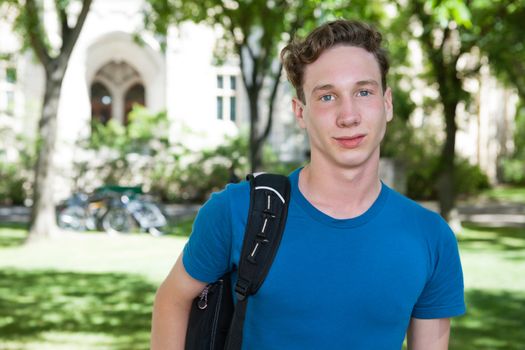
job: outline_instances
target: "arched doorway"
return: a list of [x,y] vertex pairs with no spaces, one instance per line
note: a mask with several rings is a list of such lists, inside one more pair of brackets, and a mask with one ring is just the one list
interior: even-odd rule
[[134,103],[145,105],[145,90],[142,78],[135,68],[124,61],[110,61],[101,67],[95,74],[91,87],[92,113],[92,120],[100,119],[99,114],[103,111],[103,119],[101,120],[104,124],[111,119],[126,125],[128,121],[128,115],[132,108]]
[[134,85],[129,88],[125,95],[125,108],[124,123],[127,125],[129,121],[129,114],[133,108],[134,105],[137,104],[143,106],[145,105],[145,90],[142,84],[139,83]]

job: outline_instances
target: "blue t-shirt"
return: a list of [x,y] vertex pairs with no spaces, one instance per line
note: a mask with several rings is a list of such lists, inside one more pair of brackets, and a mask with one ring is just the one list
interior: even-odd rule
[[[452,317],[465,313],[462,270],[455,236],[441,217],[383,185],[379,196],[370,208],[360,216],[350,219],[334,219],[312,206],[298,189],[299,169],[290,174],[292,188],[286,228],[276,257],[265,281],[257,294],[249,298],[244,326],[243,349],[317,350],[322,349],[400,349],[411,317],[427,319]],[[227,186],[223,191],[213,194],[197,215],[190,238],[183,251],[183,263],[187,272],[196,279],[205,282],[213,282],[228,271],[237,269],[249,207],[249,183],[243,182]]]

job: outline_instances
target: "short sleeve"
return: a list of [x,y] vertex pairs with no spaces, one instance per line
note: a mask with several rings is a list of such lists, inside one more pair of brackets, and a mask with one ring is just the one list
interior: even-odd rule
[[190,237],[183,250],[183,264],[188,274],[197,280],[208,283],[215,281],[229,270],[232,234],[231,219],[231,212],[229,203],[227,190],[212,194],[210,198],[200,209],[195,219]]
[[440,232],[434,232],[438,235],[435,243],[431,275],[426,284],[412,312],[412,317],[424,319],[447,318],[461,315],[465,313],[464,290],[463,275],[457,242],[454,234],[445,221],[440,218],[440,223],[436,226]]

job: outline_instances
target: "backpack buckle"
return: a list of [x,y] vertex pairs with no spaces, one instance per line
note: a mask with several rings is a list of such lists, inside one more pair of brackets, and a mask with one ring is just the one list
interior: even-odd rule
[[239,301],[242,301],[247,297],[250,284],[249,282],[243,279],[239,278],[236,284],[235,288],[235,292],[236,296]]

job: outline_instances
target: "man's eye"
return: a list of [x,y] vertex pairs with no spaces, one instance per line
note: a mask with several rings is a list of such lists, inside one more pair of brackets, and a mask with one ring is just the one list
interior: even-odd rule
[[332,95],[323,95],[322,97],[321,95],[321,100],[325,102],[333,101],[334,100],[334,96]]
[[366,90],[361,90],[358,92],[358,96],[363,97],[369,96],[371,94],[370,91]]

